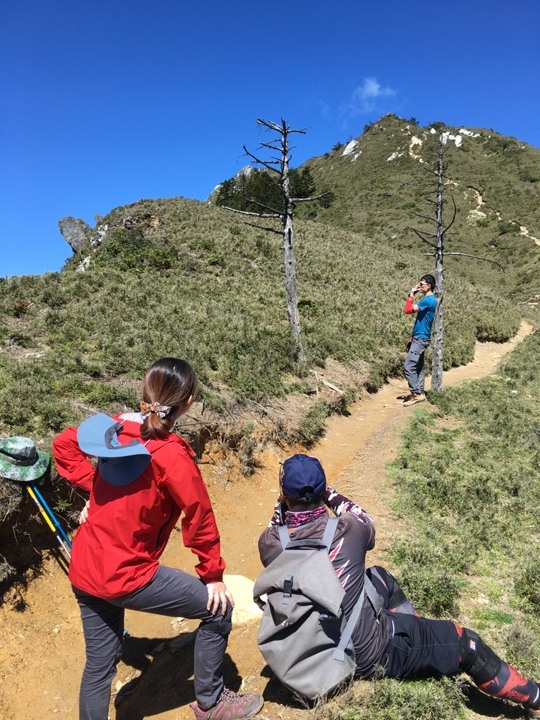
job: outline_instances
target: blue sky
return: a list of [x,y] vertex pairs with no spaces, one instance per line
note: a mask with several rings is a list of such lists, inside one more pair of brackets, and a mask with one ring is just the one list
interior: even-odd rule
[[535,0],[455,0],[450,4],[426,0],[381,0],[369,3],[361,0],[276,0],[264,3],[257,0],[74,0],[4,0],[0,33],[0,146],[1,156],[0,217],[0,277],[59,270],[72,252],[58,231],[58,220],[66,216],[81,217],[93,227],[96,215],[143,198],[182,196],[204,200],[217,183],[235,174],[247,161],[241,145],[255,149],[261,137],[255,119],[284,120],[308,134],[296,137],[293,166],[361,134],[365,124],[389,112],[418,119],[422,125],[438,120],[454,125],[491,128],[540,148],[540,3]]

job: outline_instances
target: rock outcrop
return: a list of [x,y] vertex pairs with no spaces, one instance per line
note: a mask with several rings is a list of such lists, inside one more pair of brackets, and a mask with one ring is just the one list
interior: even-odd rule
[[58,221],[58,225],[61,233],[64,238],[71,247],[74,253],[80,252],[84,246],[88,244],[90,238],[91,230],[90,226],[82,219],[70,217],[66,217]]

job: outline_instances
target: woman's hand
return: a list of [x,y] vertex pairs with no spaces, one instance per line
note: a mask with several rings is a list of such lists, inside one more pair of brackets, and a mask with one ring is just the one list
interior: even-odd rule
[[224,582],[207,583],[208,600],[207,605],[207,609],[211,611],[215,615],[220,609],[222,614],[225,614],[227,607],[227,600],[229,601],[232,607],[234,607],[234,600],[231,594],[227,588]]
[[87,520],[89,512],[90,500],[87,500],[84,507],[83,508],[80,513],[79,518],[79,525],[82,525]]

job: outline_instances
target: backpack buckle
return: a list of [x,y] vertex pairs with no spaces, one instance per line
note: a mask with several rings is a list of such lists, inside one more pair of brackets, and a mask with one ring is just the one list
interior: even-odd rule
[[283,585],[283,604],[289,604],[289,600],[292,596],[293,584],[293,575],[288,575],[285,579]]

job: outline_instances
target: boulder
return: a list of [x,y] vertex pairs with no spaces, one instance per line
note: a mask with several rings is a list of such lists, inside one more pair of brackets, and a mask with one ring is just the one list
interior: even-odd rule
[[89,225],[82,219],[70,217],[67,217],[60,220],[58,224],[62,235],[75,253],[79,252],[84,246],[88,244],[91,230]]

